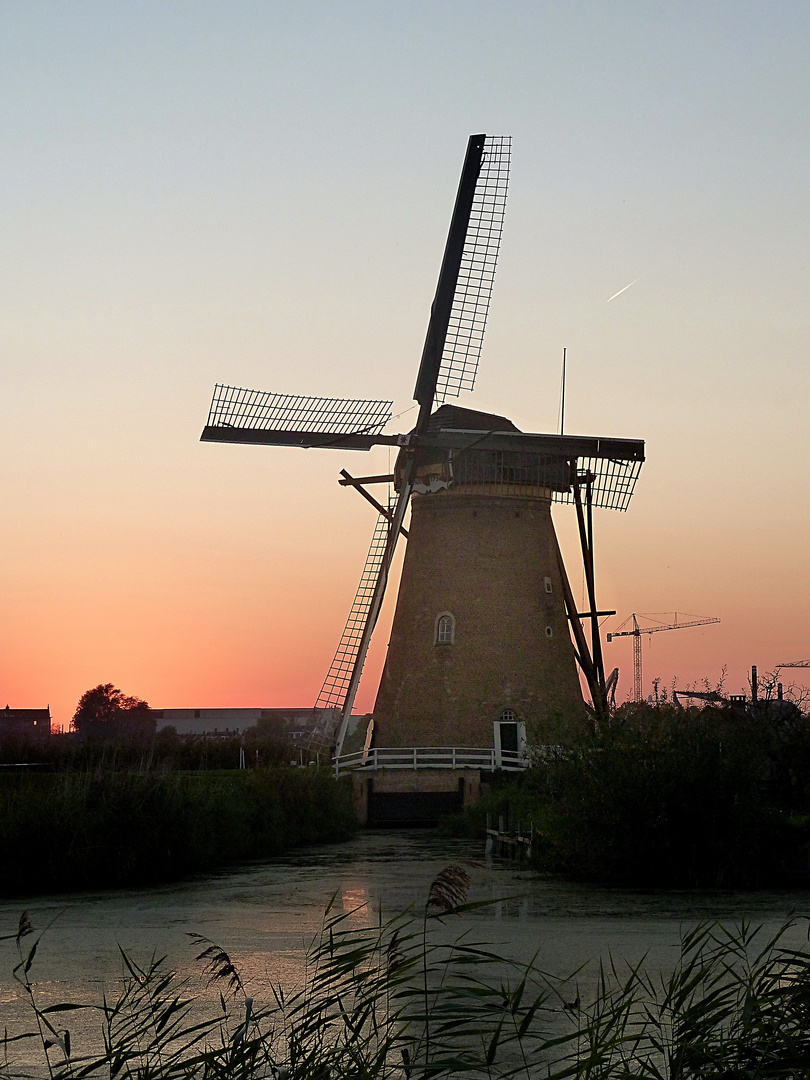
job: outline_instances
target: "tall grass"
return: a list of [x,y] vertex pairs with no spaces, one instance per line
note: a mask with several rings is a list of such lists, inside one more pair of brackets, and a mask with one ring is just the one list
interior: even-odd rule
[[227,952],[203,938],[193,939],[205,975],[220,991],[217,1004],[202,1015],[187,983],[161,958],[142,965],[123,953],[124,979],[119,996],[92,1006],[100,1038],[95,1049],[70,1042],[69,1027],[72,1003],[40,1007],[31,974],[39,938],[29,947],[30,925],[24,915],[14,939],[19,956],[14,974],[31,1003],[31,1030],[7,1037],[5,1077],[27,1075],[13,1064],[14,1038],[40,1046],[40,1071],[57,1080],[88,1078],[252,1080],[269,1077],[299,1080],[454,1077],[643,1078],[675,1080],[755,1077],[765,1079],[810,1077],[810,948],[790,949],[782,942],[787,926],[771,938],[744,922],[733,928],[704,923],[685,934],[674,970],[662,974],[609,961],[563,978],[541,970],[535,962],[511,963],[484,944],[452,932],[452,916],[476,906],[463,903],[466,874],[452,866],[436,877],[422,911],[411,909],[369,929],[348,928],[346,914],[327,913],[323,929],[309,951],[303,985],[247,988]]
[[112,772],[105,770],[51,774],[29,773],[0,777],[0,893],[7,895],[76,889],[130,886],[172,880],[234,862],[271,857],[297,845],[348,839],[356,826],[349,790],[325,770],[278,767],[269,769],[226,772]]
[[146,771],[163,768],[182,770],[228,769],[237,767],[242,749],[250,765],[264,767],[274,764],[287,764],[300,756],[291,742],[253,728],[240,735],[202,736],[180,736],[170,728],[150,735],[118,731],[104,737],[97,734],[78,734],[58,735],[42,739],[4,734],[0,741],[0,766],[11,766],[32,763],[44,771],[89,771],[99,768],[109,771]]

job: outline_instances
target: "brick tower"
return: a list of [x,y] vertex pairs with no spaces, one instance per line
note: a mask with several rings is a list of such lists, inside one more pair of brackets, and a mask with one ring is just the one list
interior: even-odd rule
[[[547,474],[540,480],[530,453],[508,454],[474,450],[433,455],[435,460],[420,467],[414,491],[408,541],[386,663],[374,710],[374,745],[382,747],[415,746],[496,747],[511,745],[515,728],[534,742],[567,742],[585,722],[585,710],[568,626],[556,539],[550,513],[552,494]],[[503,417],[443,405],[433,416],[431,428],[518,432],[516,427]]]

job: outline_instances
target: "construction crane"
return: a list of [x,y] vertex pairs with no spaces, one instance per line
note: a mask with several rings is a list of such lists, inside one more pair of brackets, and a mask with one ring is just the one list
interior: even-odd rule
[[[633,636],[633,655],[634,669],[633,698],[634,702],[642,702],[642,658],[641,635],[721,622],[719,618],[686,615],[689,621],[678,621],[678,613],[674,612],[674,621],[667,624],[659,623],[650,615],[634,613],[620,625],[618,629],[606,635],[607,642],[611,642],[615,637]],[[657,623],[652,626],[641,626],[638,621],[639,617],[643,619],[651,619]],[[632,619],[632,625],[631,629],[623,629]]]
[[776,669],[787,668],[810,668],[810,660],[803,660],[794,662],[778,664]]

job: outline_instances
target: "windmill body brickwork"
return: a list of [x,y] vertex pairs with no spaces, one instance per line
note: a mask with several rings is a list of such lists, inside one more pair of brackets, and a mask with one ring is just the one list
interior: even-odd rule
[[[456,482],[444,477],[472,474],[464,454],[446,458],[421,469],[423,493],[413,495],[411,524],[388,653],[374,712],[374,745],[381,747],[412,746],[492,747],[495,725],[509,709],[525,724],[530,742],[567,742],[583,729],[585,711],[568,624],[551,513],[551,492],[532,483],[531,469],[509,475],[509,484],[486,469],[478,469],[479,482]],[[478,413],[482,427],[508,424],[504,419]],[[463,412],[445,406],[442,415]]]

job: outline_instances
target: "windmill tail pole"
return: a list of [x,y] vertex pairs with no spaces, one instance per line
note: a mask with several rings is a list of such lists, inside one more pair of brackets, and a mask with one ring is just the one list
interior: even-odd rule
[[556,549],[557,562],[561,578],[565,605],[575,642],[574,653],[588,687],[596,719],[597,724],[608,718],[607,695],[602,695],[580,616],[575,601],[557,537],[553,533]]
[[[595,591],[593,548],[592,501],[592,474],[586,473],[582,476],[578,475],[576,459],[572,459],[571,464],[573,490],[579,528],[582,555],[589,600],[591,628],[591,660],[592,682],[589,686],[597,719],[601,721],[609,719],[609,711]],[[586,489],[586,504],[584,509],[580,489],[582,483]]]

